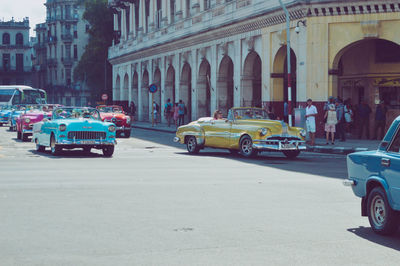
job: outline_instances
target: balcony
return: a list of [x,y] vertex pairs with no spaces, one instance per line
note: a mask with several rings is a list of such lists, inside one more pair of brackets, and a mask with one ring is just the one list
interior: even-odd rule
[[33,48],[29,45],[10,45],[12,44],[4,45],[0,44],[0,49],[29,49]]
[[72,66],[74,62],[73,58],[66,58],[62,57],[61,60],[66,68],[67,67],[69,66],[70,67]]
[[73,35],[71,34],[63,34],[62,33],[61,38],[64,42],[72,42],[73,38]]

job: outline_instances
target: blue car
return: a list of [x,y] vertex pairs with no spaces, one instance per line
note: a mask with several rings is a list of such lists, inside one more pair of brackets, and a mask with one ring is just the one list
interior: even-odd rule
[[0,113],[0,126],[7,125],[10,123],[10,119],[12,111],[11,107],[5,106],[1,108]]
[[392,234],[398,229],[400,221],[400,115],[392,124],[381,143],[377,151],[358,152],[347,155],[348,179],[344,180],[344,185],[351,186],[355,195],[361,198],[361,212],[362,216],[368,216],[369,222],[372,228],[376,233],[384,235]]
[[98,109],[83,107],[60,107],[53,110],[51,120],[45,119],[33,125],[33,133],[32,142],[36,142],[36,150],[42,152],[46,147],[50,147],[52,155],[58,155],[64,149],[69,149],[82,148],[85,152],[89,153],[92,148],[102,150],[104,156],[111,157],[114,151],[114,145],[116,145],[116,140],[115,136],[116,128],[113,123],[106,123],[101,121],[100,115]]

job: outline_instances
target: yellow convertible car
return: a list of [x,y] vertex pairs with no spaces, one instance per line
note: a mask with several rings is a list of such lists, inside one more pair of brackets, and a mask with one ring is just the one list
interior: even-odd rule
[[206,147],[228,149],[233,153],[240,152],[243,156],[248,157],[256,155],[262,151],[281,151],[287,158],[294,158],[298,156],[301,150],[306,150],[305,139],[306,133],[304,129],[296,127],[290,127],[282,121],[274,120],[269,119],[267,112],[260,108],[233,108],[229,110],[228,119],[222,119],[216,120],[210,117],[204,117],[178,128],[174,142],[178,142],[182,144],[186,144],[188,152],[193,154]]

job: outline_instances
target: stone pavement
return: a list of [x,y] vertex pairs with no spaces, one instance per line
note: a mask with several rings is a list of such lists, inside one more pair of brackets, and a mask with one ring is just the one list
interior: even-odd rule
[[[380,141],[374,140],[368,140],[350,139],[350,138],[343,142],[341,141],[335,141],[335,145],[326,145],[325,139],[317,138],[315,147],[308,145],[307,151],[312,152],[323,153],[346,154],[358,151],[376,150],[380,143]],[[169,127],[163,123],[152,126],[150,122],[141,122],[135,121],[132,125],[133,128],[137,128],[156,131],[168,133],[175,133],[176,129],[174,125],[172,125]]]

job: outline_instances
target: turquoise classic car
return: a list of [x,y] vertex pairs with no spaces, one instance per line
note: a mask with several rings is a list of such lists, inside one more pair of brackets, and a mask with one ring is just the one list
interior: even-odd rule
[[10,123],[10,119],[12,111],[13,111],[11,107],[12,106],[1,106],[0,109],[0,126],[7,125]]
[[372,228],[376,233],[386,235],[392,234],[398,229],[400,222],[400,115],[391,125],[380,145],[376,151],[357,152],[347,155],[348,178],[343,183],[347,186],[351,186],[355,195],[361,198],[361,212],[362,216],[368,216],[369,222]]
[[60,107],[53,110],[52,120],[45,119],[33,125],[33,133],[32,142],[36,143],[36,147],[37,151],[44,151],[46,147],[50,147],[53,155],[59,154],[62,149],[68,149],[81,148],[88,153],[92,148],[97,149],[101,149],[105,157],[111,157],[114,151],[114,146],[116,142],[115,134],[116,128],[113,123],[102,122],[98,109],[83,107]]

